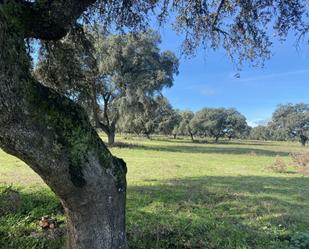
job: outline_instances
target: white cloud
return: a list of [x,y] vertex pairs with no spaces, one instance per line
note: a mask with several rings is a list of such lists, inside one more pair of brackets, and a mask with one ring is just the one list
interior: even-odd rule
[[196,92],[194,93],[199,93],[200,95],[205,96],[207,97],[216,95],[217,92],[216,91],[214,88],[208,85],[204,84],[191,84],[184,89],[188,90]]
[[272,120],[269,118],[265,119],[263,119],[249,120],[248,123],[249,126],[254,127],[255,127],[260,125],[265,126]]

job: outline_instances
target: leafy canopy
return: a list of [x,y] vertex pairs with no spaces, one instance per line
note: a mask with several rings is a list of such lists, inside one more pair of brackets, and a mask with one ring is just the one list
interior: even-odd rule
[[216,108],[204,108],[195,114],[195,115],[191,122],[192,129],[194,130],[196,134],[200,135],[213,137],[217,140],[221,137],[228,136],[229,138],[233,138],[247,130],[247,126],[246,119],[241,113],[234,109]]
[[275,111],[272,116],[272,121],[270,125],[275,129],[286,133],[292,137],[298,137],[303,136],[308,137],[309,133],[309,105],[301,103],[297,104],[280,105]]
[[263,60],[269,58],[273,35],[284,40],[289,32],[293,33],[299,40],[307,40],[307,34],[309,29],[307,18],[308,14],[308,1],[294,0],[289,1],[283,0],[172,0],[124,0],[122,1],[97,1],[84,16],[90,21],[98,20],[106,24],[106,28],[111,26],[116,30],[122,30],[127,28],[135,30],[147,27],[155,19],[161,24],[171,22],[173,27],[176,32],[183,35],[183,52],[186,54],[193,54],[197,48],[201,46],[206,49],[223,47],[234,62],[242,63],[245,60],[255,63],[263,62]]

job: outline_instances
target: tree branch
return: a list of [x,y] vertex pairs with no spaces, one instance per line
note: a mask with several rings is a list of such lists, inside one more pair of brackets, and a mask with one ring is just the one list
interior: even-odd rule
[[53,1],[42,1],[30,2],[22,1],[21,5],[22,9],[20,16],[20,21],[23,26],[25,33],[25,37],[30,38],[34,38],[46,40],[58,40],[64,36],[65,36],[72,23],[76,21],[76,20],[89,6],[95,2],[95,0],[55,0]]
[[225,2],[225,0],[221,0],[221,1],[215,14],[214,19],[212,25],[212,29],[214,29],[217,23],[221,10],[222,9]]

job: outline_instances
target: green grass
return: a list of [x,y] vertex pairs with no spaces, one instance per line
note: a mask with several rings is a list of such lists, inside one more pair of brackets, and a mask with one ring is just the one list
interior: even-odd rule
[[[308,148],[302,148],[296,143],[249,141],[236,141],[214,144],[192,143],[186,139],[170,139],[158,138],[151,140],[137,138],[119,139],[123,142],[133,144],[128,148],[112,147],[112,152],[126,161],[128,166],[127,226],[129,247],[142,249],[161,248],[249,249],[253,248],[266,249],[288,249],[292,248],[308,249],[309,243],[309,178],[297,173],[288,153],[299,151],[308,151]],[[52,215],[64,220],[59,201],[34,172],[19,160],[0,151],[0,184],[4,187],[11,184],[22,193],[23,205],[17,212],[10,212],[0,215],[0,249],[60,248],[63,236],[53,239],[42,233],[37,225],[37,219],[46,214]],[[289,165],[288,173],[274,173],[268,168],[278,156]]]

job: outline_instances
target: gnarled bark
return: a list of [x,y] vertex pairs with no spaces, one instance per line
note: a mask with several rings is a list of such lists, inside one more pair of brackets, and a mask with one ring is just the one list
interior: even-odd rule
[[[18,17],[25,17],[25,13],[16,13],[12,6],[0,3],[0,141],[0,147],[5,151],[25,161],[33,170],[39,174],[46,183],[56,194],[60,199],[64,207],[68,226],[68,232],[67,249],[80,249],[127,248],[125,229],[126,166],[123,160],[113,157],[92,127],[86,115],[81,108],[68,99],[41,85],[33,78],[29,70],[30,66],[23,39],[32,31],[26,30],[24,25],[20,25]],[[77,16],[76,12],[73,17]]]

